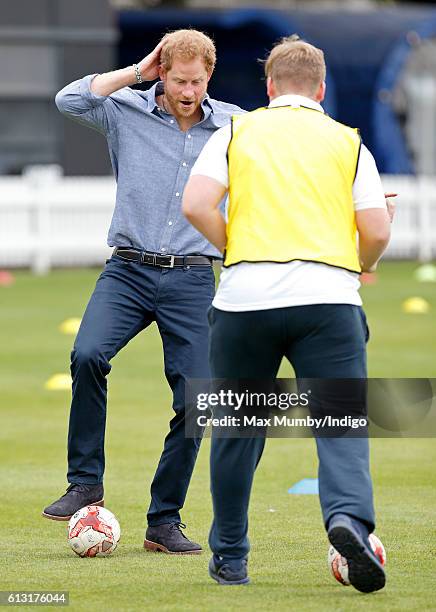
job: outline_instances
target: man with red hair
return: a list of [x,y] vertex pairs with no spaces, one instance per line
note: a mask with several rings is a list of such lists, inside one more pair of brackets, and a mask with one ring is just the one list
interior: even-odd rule
[[[148,513],[148,527],[144,544],[146,549],[181,554],[200,554],[201,547],[184,536],[180,517],[200,443],[199,439],[185,438],[185,380],[209,377],[207,311],[211,303],[215,287],[212,261],[222,254],[188,223],[181,213],[181,197],[191,169],[205,143],[217,129],[229,123],[231,114],[242,112],[239,107],[208,98],[207,87],[215,66],[215,45],[209,37],[195,30],[180,30],[165,35],[155,49],[138,64],[104,74],[91,74],[65,87],[56,95],[56,104],[63,114],[100,132],[106,137],[117,186],[117,199],[107,242],[114,251],[98,281],[84,315],[72,354],[71,366],[73,389],[68,438],[68,488],[66,494],[45,509],[43,515],[53,520],[67,520],[81,507],[91,504],[103,504],[104,442],[107,397],[106,378],[111,368],[110,361],[132,338],[153,322],[157,324],[163,343],[166,377],[172,389],[174,416],[151,488],[151,503]],[[130,89],[132,85],[159,78],[159,82],[146,91]]]

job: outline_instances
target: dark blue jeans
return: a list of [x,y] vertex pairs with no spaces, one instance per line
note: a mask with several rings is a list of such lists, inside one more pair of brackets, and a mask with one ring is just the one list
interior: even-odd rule
[[[290,361],[298,378],[366,378],[366,345],[368,330],[364,311],[358,306],[335,304],[322,304],[248,312],[226,312],[211,308],[209,314],[210,328],[210,358],[212,378],[274,380],[283,357]],[[263,437],[243,438],[221,438],[212,436],[211,455],[211,485],[214,513],[214,518],[209,537],[210,546],[213,552],[229,559],[243,557],[249,552],[248,529],[248,508],[254,473],[263,452],[265,441]],[[324,523],[327,529],[330,518],[337,513],[345,513],[363,522],[371,532],[375,528],[372,489],[369,467],[369,446],[367,438],[347,438],[317,437],[316,441],[319,460],[319,476],[320,500]]]
[[184,432],[185,410],[185,381],[189,378],[209,378],[207,310],[213,298],[215,285],[212,267],[206,266],[167,269],[141,265],[135,262],[127,262],[114,255],[106,264],[89,302],[72,352],[71,367],[73,382],[73,393],[70,416],[68,442],[68,481],[72,483],[93,484],[102,482],[105,466],[104,446],[107,396],[107,376],[111,369],[110,361],[129,341],[154,321],[157,323],[164,349],[165,374],[173,393],[173,408],[175,412],[151,488],[151,504],[147,516],[149,524],[154,525],[181,520],[179,511],[183,506],[201,440],[185,438]]

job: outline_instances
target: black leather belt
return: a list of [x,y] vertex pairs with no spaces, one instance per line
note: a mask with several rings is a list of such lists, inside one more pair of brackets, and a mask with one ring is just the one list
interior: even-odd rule
[[165,268],[182,267],[199,265],[204,266],[212,266],[212,260],[206,256],[194,255],[181,256],[179,255],[164,255],[156,253],[152,253],[131,248],[120,247],[116,247],[112,253],[116,256],[130,261],[134,261],[144,265],[150,265]]

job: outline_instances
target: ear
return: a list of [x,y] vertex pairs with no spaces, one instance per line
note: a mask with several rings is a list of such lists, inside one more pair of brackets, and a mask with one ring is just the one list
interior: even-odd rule
[[317,102],[321,102],[324,100],[326,92],[326,84],[324,80],[320,85],[318,91],[316,95],[316,100]]
[[159,77],[161,81],[165,81],[166,77],[166,72],[162,65],[159,65],[158,71]]
[[213,73],[213,70],[212,70],[208,72],[207,73],[207,82],[209,82]]
[[271,77],[267,77],[266,85],[267,89],[267,94],[270,100],[278,96],[277,95],[277,94],[274,82]]

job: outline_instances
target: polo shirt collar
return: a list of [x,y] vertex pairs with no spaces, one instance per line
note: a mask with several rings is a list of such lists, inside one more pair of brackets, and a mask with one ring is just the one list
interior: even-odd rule
[[324,110],[321,105],[312,99],[305,96],[294,94],[286,94],[278,97],[272,100],[269,105],[270,108],[278,107],[283,106],[304,107],[319,111],[324,113]]

